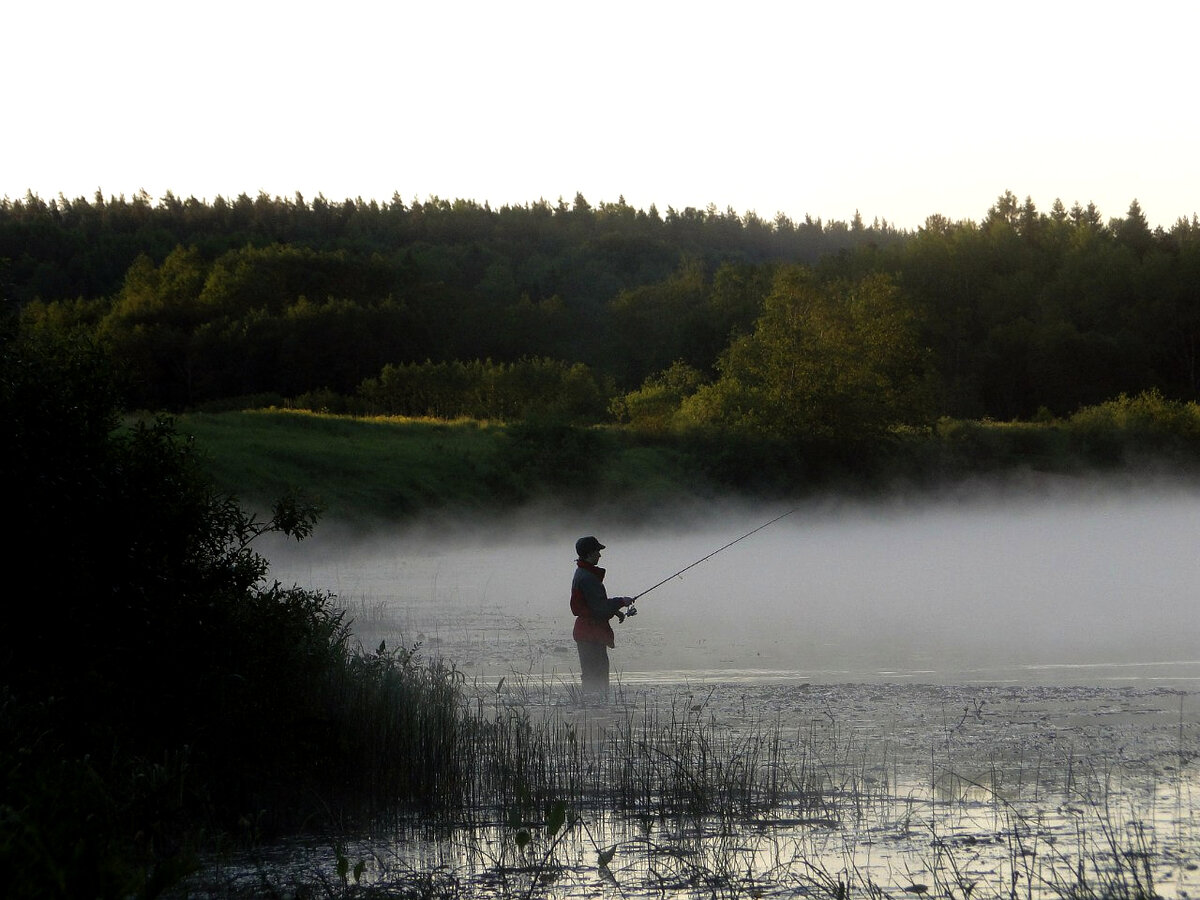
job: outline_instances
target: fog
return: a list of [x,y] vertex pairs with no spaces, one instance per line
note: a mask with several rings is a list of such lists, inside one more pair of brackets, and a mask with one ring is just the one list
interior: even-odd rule
[[784,512],[789,514],[649,592],[637,601],[638,615],[615,628],[614,676],[626,682],[787,679],[817,681],[905,680],[956,681],[1191,683],[1200,680],[1200,564],[1194,543],[1200,532],[1200,489],[1159,482],[1107,484],[1053,480],[1030,486],[955,491],[936,498],[896,497],[880,503],[813,502],[789,512],[789,506],[728,501],[676,510],[528,511],[510,517],[453,521],[431,519],[414,528],[364,535],[330,522],[303,544],[273,542],[262,547],[277,581],[334,592],[354,617],[354,633],[367,647],[421,644],[421,655],[451,660],[468,675],[485,679],[522,674],[567,681],[578,675],[568,603],[576,537],[594,533],[607,547],[601,561],[610,595],[635,595]]

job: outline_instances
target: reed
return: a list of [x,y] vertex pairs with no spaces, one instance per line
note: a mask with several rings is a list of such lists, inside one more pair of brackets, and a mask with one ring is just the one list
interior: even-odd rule
[[[923,781],[890,747],[871,746],[834,721],[788,733],[775,718],[724,724],[687,696],[617,705],[606,711],[580,710],[561,702],[566,690],[549,682],[506,689],[507,681],[469,703],[471,725],[460,734],[472,763],[461,817],[451,825],[406,819],[365,842],[371,851],[341,849],[322,864],[328,896],[583,896],[726,898],[802,895],[833,900],[936,897],[945,900],[1152,900],[1199,854],[1198,835],[1175,832],[1171,847],[1154,827],[1154,810],[1138,804],[1158,802],[1174,813],[1173,798],[1156,798],[1133,783],[1141,774],[1114,760],[1081,760],[1069,749],[1059,758],[1022,760],[1023,774],[986,759],[968,775],[936,758]],[[437,851],[416,866],[412,849],[426,843]],[[516,696],[539,697],[546,705],[528,707],[511,702]],[[1004,785],[1034,783],[1043,774],[1042,783],[1019,794]],[[1189,795],[1183,816],[1196,815]]]
[[782,728],[766,724],[760,729],[734,729],[677,702],[664,707],[651,703],[623,710],[608,720],[568,717],[556,709],[534,717],[526,710],[498,706],[493,719],[476,722],[472,748],[477,765],[470,794],[475,807],[541,806],[562,798],[576,808],[618,809],[634,816],[659,818],[674,815],[737,817],[773,811],[784,805],[826,809],[806,755],[786,756]]
[[358,756],[348,764],[370,781],[362,785],[363,796],[379,798],[380,802],[438,809],[462,803],[466,776],[462,764],[466,732],[460,712],[462,675],[441,661],[420,665],[413,650],[389,650],[382,643],[374,654],[356,654],[339,678],[343,679],[332,694],[333,701],[350,711],[347,720],[364,724],[346,737]]
[[[451,666],[421,664],[417,647],[395,652],[382,647],[355,662],[372,686],[360,709],[369,718],[389,703],[403,707],[363,757],[379,768],[377,787],[393,809],[355,849],[340,848],[318,867],[329,896],[577,896],[599,892],[626,896],[741,897],[801,894],[840,900],[907,896],[967,900],[1148,900],[1187,880],[1186,861],[1200,858],[1200,836],[1186,823],[1196,817],[1191,776],[1178,772],[1169,783],[1149,781],[1139,761],[1083,755],[1067,745],[1058,754],[1000,759],[973,753],[936,731],[924,762],[917,747],[866,737],[834,708],[812,710],[808,721],[786,725],[779,715],[733,714],[705,695],[634,693],[618,684],[613,704],[595,709],[574,704],[569,684],[512,673],[497,684],[466,684]],[[1189,767],[1194,760],[1181,737],[1165,759]],[[399,799],[418,814],[414,817],[395,811]]]

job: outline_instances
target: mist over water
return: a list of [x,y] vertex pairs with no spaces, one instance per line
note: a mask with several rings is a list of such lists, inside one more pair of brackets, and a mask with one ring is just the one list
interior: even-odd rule
[[[656,588],[638,601],[638,616],[615,628],[614,676],[624,681],[753,679],[1070,682],[1192,683],[1200,680],[1200,556],[1200,488],[1163,483],[1047,482],[1037,490],[1005,490],[866,504],[828,501],[806,505]],[[568,599],[576,537],[593,533],[607,546],[602,559],[610,595],[635,595],[789,509],[730,501],[678,511],[530,512],[499,519],[423,523],[420,527],[362,536],[327,522],[307,542],[264,545],[274,580],[334,592],[351,611],[363,645],[421,643],[423,656],[443,656],[474,677],[491,678],[518,673],[570,680],[578,676]]]

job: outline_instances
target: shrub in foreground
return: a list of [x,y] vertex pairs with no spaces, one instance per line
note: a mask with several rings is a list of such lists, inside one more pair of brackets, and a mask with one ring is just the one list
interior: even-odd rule
[[[123,896],[154,893],[187,870],[204,829],[258,834],[426,794],[429,783],[453,783],[437,766],[453,767],[454,755],[428,757],[415,777],[396,746],[434,719],[452,742],[455,681],[418,665],[414,654],[362,654],[347,647],[348,624],[330,596],[268,582],[266,561],[252,549],[255,539],[275,531],[301,540],[315,527],[316,511],[291,498],[277,502],[271,518],[263,522],[211,488],[190,442],[179,437],[168,419],[121,426],[110,364],[90,346],[6,342],[0,348],[0,412],[10,431],[0,450],[12,489],[17,530],[10,540],[12,582],[34,586],[28,594],[9,593],[0,656],[0,891],[5,896]],[[423,707],[417,720],[405,706]]]

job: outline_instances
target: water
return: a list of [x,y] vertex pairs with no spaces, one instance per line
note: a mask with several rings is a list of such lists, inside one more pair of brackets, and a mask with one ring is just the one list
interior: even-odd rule
[[[638,616],[618,626],[613,674],[627,683],[783,679],[803,681],[903,680],[961,682],[1194,684],[1200,677],[1200,553],[1200,491],[1159,483],[1106,489],[1075,483],[1039,490],[878,505],[813,504],[747,538],[642,597]],[[516,672],[568,679],[578,674],[567,602],[577,536],[596,533],[607,546],[602,559],[610,595],[635,595],[787,509],[726,503],[669,514],[590,517],[549,513],[353,537],[336,525],[322,526],[308,542],[269,547],[273,578],[333,592],[350,608],[363,644],[421,644],[423,655],[448,657],[471,676],[494,680]]]
[[[567,600],[577,537],[595,533],[604,544],[610,595],[634,595],[789,509],[727,502],[683,510],[541,511],[497,518],[427,522],[418,527],[367,535],[327,522],[304,544],[267,544],[274,579],[335,593],[355,618],[354,634],[366,647],[419,644],[422,657],[448,659],[464,672],[479,709],[605,726],[636,710],[665,706],[730,729],[781,728],[822,761],[832,811],[826,821],[787,808],[733,822],[671,816],[653,822],[590,808],[560,843],[541,835],[522,853],[508,827],[486,813],[474,826],[445,829],[421,822],[395,822],[388,831],[279,845],[221,871],[225,889],[235,884],[337,884],[334,844],[373,886],[422,885],[429,896],[834,896],[839,881],[867,894],[1050,898],[1067,895],[1081,870],[1089,891],[1116,895],[1150,877],[1158,896],[1180,899],[1200,895],[1200,617],[1196,613],[1200,579],[1200,490],[1163,481],[1114,484],[1046,481],[1030,489],[1002,488],[871,504],[811,503],[640,598],[638,616],[616,627],[614,704],[605,710],[578,707],[571,691],[579,676]],[[616,848],[609,865],[598,864],[599,851]]]
[[[555,837],[533,826],[530,846],[520,850],[502,813],[480,809],[456,827],[404,818],[368,835],[337,835],[292,842],[224,863],[213,894],[225,896],[233,885],[291,895],[302,885],[337,884],[335,845],[351,866],[362,862],[364,884],[410,896],[418,883],[426,896],[695,897],[835,896],[839,881],[855,896],[900,896],[924,885],[931,896],[1030,898],[1139,895],[1184,899],[1200,893],[1200,732],[1200,695],[1155,687],[900,684],[883,681],[865,684],[738,683],[694,689],[654,686],[624,687],[613,707],[599,710],[564,704],[555,685],[518,701],[507,687],[493,694],[481,713],[507,713],[517,701],[524,713],[565,718],[582,726],[618,722],[653,705],[677,704],[674,711],[709,735],[711,753],[729,749],[718,736],[778,729],[784,748],[782,767],[794,772],[798,755],[820,787],[820,805],[784,803],[759,813],[698,817],[674,813],[614,813],[606,803],[572,808],[573,827]],[[1088,890],[1073,891],[1082,870]]]

